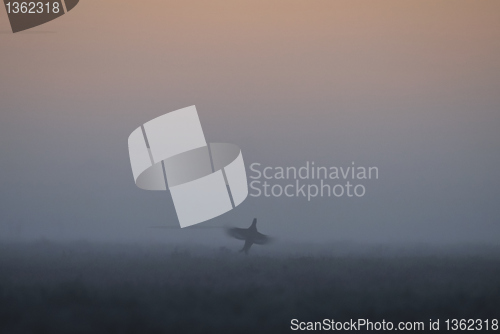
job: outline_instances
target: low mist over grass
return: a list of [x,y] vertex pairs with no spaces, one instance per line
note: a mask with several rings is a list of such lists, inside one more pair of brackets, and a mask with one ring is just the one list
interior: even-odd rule
[[297,246],[265,252],[261,249],[254,249],[246,256],[228,248],[193,247],[189,248],[166,245],[59,243],[42,241],[29,243],[0,243],[0,332],[11,333],[37,332],[42,333],[205,333],[209,332],[258,333],[290,332],[290,320],[296,318],[302,321],[320,321],[325,318],[346,321],[350,319],[366,318],[375,321],[425,321],[438,318],[492,319],[500,317],[500,257],[496,248],[460,248],[452,249],[361,247],[351,245]]

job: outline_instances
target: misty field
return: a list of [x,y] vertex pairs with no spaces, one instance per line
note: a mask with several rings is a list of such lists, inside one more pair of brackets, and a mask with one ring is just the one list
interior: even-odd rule
[[42,241],[20,244],[0,243],[0,333],[277,333],[290,331],[290,321],[294,318],[304,321],[320,321],[325,318],[346,321],[350,319],[366,318],[375,321],[427,321],[431,319],[464,318],[500,319],[500,257],[496,251],[489,250],[456,252],[407,251],[367,249],[357,252],[327,250],[304,252],[300,250],[264,253],[255,250],[248,257],[231,249],[202,247],[182,248],[166,245],[63,243]]

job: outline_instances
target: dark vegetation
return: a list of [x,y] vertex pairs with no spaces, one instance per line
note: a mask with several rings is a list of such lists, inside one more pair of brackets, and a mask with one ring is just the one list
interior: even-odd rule
[[44,241],[18,244],[0,243],[0,333],[277,333],[290,331],[290,320],[296,318],[302,321],[320,321],[324,318],[342,320],[365,318],[375,321],[423,321],[428,324],[429,319],[464,318],[500,318],[500,257],[495,251],[457,252],[427,252],[368,249],[360,252],[337,252],[326,250],[308,253],[299,251],[266,253],[254,252],[247,256],[225,248],[212,249],[207,247],[176,248],[172,246],[118,245],[84,243],[63,244]]

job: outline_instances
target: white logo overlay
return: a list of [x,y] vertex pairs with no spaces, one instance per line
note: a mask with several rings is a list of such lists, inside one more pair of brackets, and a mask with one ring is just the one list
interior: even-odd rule
[[245,168],[241,150],[235,145],[223,143],[213,143],[207,144],[195,106],[191,106],[165,114],[146,123],[132,132],[128,139],[129,154],[134,179],[137,186],[142,189],[149,190],[170,190],[181,228],[200,223],[226,213],[243,202],[249,193]]

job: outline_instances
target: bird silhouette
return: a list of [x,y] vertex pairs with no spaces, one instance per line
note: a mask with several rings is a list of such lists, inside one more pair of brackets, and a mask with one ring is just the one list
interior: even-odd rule
[[261,245],[269,243],[272,239],[267,236],[258,232],[256,227],[257,219],[255,218],[249,228],[229,228],[226,230],[228,235],[239,240],[244,240],[245,242],[243,248],[239,251],[248,254],[248,253],[252,245],[255,244]]

